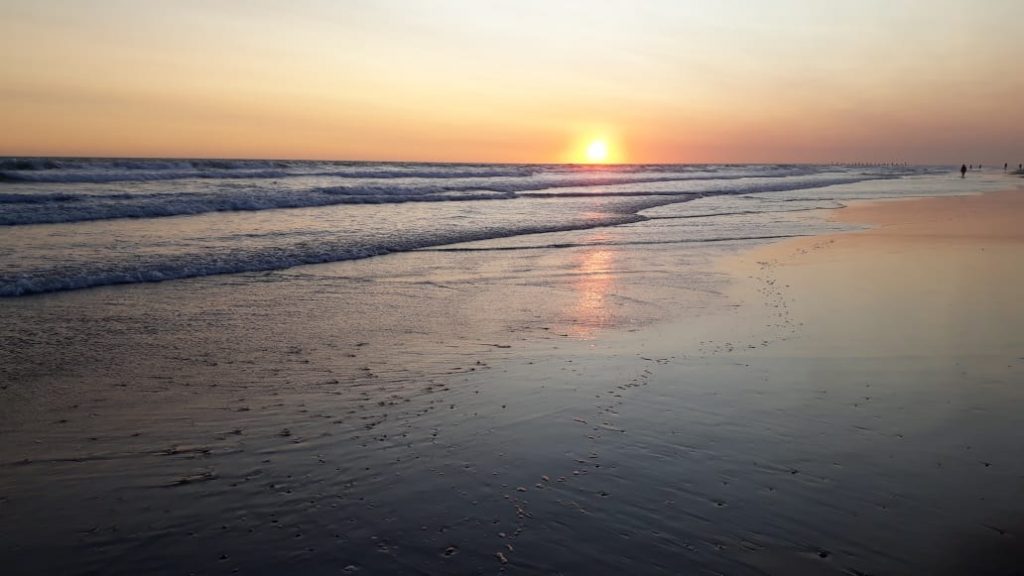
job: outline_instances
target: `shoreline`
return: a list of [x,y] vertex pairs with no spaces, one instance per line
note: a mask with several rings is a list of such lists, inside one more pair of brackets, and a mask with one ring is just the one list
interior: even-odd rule
[[[625,573],[664,574],[713,570],[733,574],[943,573],[947,565],[978,573],[977,550],[986,549],[986,562],[1009,562],[1024,513],[1015,495],[1024,472],[1010,434],[1024,426],[1018,382],[1022,369],[1013,322],[1004,331],[939,338],[949,326],[1016,319],[1014,284],[976,273],[956,288],[1001,287],[947,314],[950,282],[933,282],[958,262],[996,274],[1021,248],[1016,238],[938,239],[928,228],[904,228],[897,215],[921,215],[917,202],[952,205],[975,220],[994,214],[1013,224],[1013,210],[961,210],[980,196],[883,202],[880,213],[897,219],[889,228],[798,238],[768,245],[628,244],[632,234],[667,235],[672,229],[622,227],[571,233],[580,245],[564,249],[410,253],[259,276],[234,276],[87,291],[6,304],[20,340],[8,372],[19,385],[0,389],[6,442],[0,453],[0,554],[16,572],[153,572],[336,573],[341,566],[366,571],[589,573],[599,567]],[[881,321],[910,316],[916,340]],[[56,537],[64,553],[51,555]],[[873,282],[850,283],[859,273]]]
[[[792,518],[788,536],[782,537],[758,522],[744,523],[750,551],[737,554],[742,565],[774,573],[866,573],[1005,574],[1023,561],[1024,508],[1013,494],[1024,475],[1024,467],[1015,457],[1024,447],[1017,431],[1024,427],[1024,395],[1017,386],[1024,376],[1024,312],[1018,304],[1018,290],[1024,281],[1024,236],[1017,222],[1024,213],[1024,189],[968,195],[859,202],[829,212],[830,218],[871,228],[787,240],[722,257],[717,264],[735,280],[726,288],[727,306],[709,317],[654,325],[637,337],[646,356],[658,362],[650,383],[664,411],[679,418],[704,420],[705,426],[683,426],[708,444],[689,444],[697,453],[732,462],[721,474],[731,486],[741,469],[754,484],[750,493],[708,489],[710,500],[732,505],[738,497],[749,514],[769,510]],[[786,493],[789,510],[776,510],[773,498]],[[643,422],[656,421],[648,405]]]
[[[807,336],[804,340],[835,341],[854,338],[867,347],[862,352],[880,353],[884,349],[913,351],[915,337],[931,339],[924,348],[939,346],[947,353],[970,350],[1009,350],[1024,343],[1016,322],[1024,320],[1013,303],[1024,276],[1019,264],[1024,237],[1018,222],[1024,211],[1024,188],[970,195],[856,202],[830,213],[830,220],[869,227],[862,230],[795,239],[761,247],[726,264],[750,275],[754,269],[761,269],[760,290],[777,292],[780,302],[787,302],[795,322],[803,322],[805,332],[814,328],[808,318],[819,320],[822,330]],[[802,311],[793,300],[818,303]],[[902,316],[906,322],[898,326],[893,321]],[[876,333],[876,345],[865,344]],[[939,343],[940,334],[949,334],[945,342]],[[822,349],[805,342],[807,350]]]

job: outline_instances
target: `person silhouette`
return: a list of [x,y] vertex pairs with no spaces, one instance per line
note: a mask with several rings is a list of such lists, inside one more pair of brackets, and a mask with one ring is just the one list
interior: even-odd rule
[[964,178],[967,171],[967,167],[966,165],[962,165],[960,170],[961,174],[961,177]]

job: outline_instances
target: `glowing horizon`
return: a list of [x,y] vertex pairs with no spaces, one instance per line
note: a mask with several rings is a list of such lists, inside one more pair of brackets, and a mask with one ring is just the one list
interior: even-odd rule
[[966,0],[847,1],[781,0],[772,3],[716,2],[474,2],[455,0],[428,3],[299,1],[286,7],[269,1],[142,3],[8,0],[0,27],[0,45],[11,57],[0,64],[1,155],[259,158],[468,162],[587,162],[587,146],[601,138],[608,152],[601,163],[904,161],[918,163],[1018,163],[1024,159],[1024,77],[1014,72],[1024,58],[1017,27],[1024,18],[1024,2],[993,0],[981,6]]

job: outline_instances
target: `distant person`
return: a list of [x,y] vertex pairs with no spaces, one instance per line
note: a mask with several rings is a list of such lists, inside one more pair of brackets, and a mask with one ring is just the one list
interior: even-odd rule
[[1007,172],[1008,170],[1008,163],[1005,163],[1004,161],[1004,172]]
[[966,165],[962,165],[960,170],[961,174],[961,177],[964,178],[966,173],[968,169]]

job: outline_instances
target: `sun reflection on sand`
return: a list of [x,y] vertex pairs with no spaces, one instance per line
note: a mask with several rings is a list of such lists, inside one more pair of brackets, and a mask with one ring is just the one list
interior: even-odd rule
[[587,248],[577,257],[573,288],[576,293],[576,301],[567,313],[571,323],[567,331],[572,336],[585,339],[593,338],[599,328],[610,326],[613,316],[608,304],[608,297],[615,282],[615,251],[604,247]]

